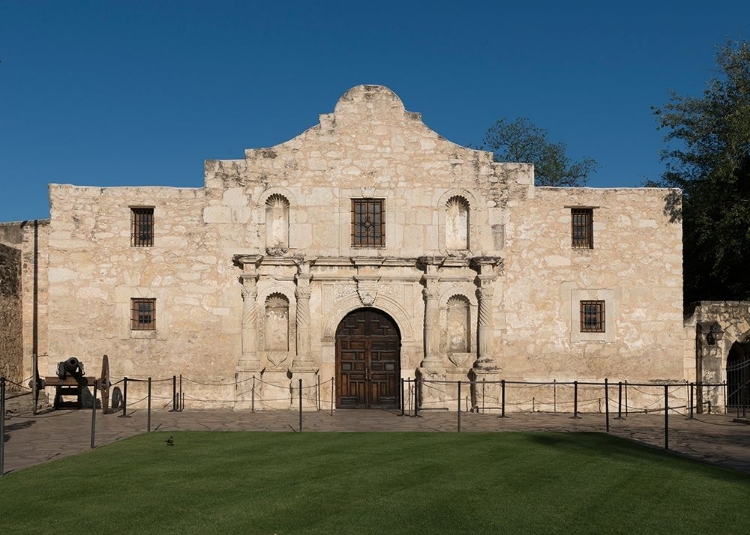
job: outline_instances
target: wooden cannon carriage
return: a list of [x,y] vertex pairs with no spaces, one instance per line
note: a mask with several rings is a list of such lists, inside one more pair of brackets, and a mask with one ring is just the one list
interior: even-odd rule
[[[74,357],[58,363],[56,376],[40,377],[36,370],[35,377],[30,386],[35,389],[35,406],[38,406],[39,391],[47,387],[55,387],[54,409],[67,408],[83,408],[84,392],[88,392],[88,387],[96,387],[97,391],[101,392],[101,406],[103,413],[107,413],[109,408],[110,389],[111,385],[108,360],[107,355],[103,355],[101,377],[95,378],[85,376],[83,363]],[[75,398],[74,402],[69,398]]]

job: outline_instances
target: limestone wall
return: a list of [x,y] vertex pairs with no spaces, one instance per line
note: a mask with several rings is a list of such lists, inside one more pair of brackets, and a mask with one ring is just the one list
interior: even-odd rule
[[[293,375],[304,368],[306,381],[321,380],[325,398],[330,399],[330,379],[335,373],[335,330],[346,313],[368,305],[390,314],[401,333],[401,376],[413,378],[422,367],[450,380],[467,379],[476,363],[507,378],[529,380],[683,380],[681,228],[668,214],[676,192],[654,189],[534,188],[532,165],[493,162],[491,154],[458,146],[435,134],[386,87],[360,85],[342,96],[333,113],[321,115],[319,124],[280,146],[246,151],[244,159],[205,162],[205,188],[104,188],[52,185],[49,242],[49,354],[43,374],[53,373],[55,362],[75,355],[84,362],[88,373],[98,375],[102,354],[108,354],[113,378],[184,375],[188,406],[231,405],[240,398],[246,403],[252,374],[272,407],[289,407],[294,401]],[[381,247],[352,246],[352,199],[383,199],[385,238]],[[591,337],[576,332],[579,299],[604,299],[607,304],[607,333]],[[571,249],[571,206],[594,207],[595,247],[589,251]],[[154,207],[154,244],[148,248],[131,245],[131,207]],[[133,298],[156,298],[156,330],[140,331],[130,329],[130,303]],[[169,402],[169,384],[159,383],[159,394]]]
[[23,379],[22,374],[23,350],[21,292],[21,248],[22,236],[19,224],[0,224],[0,376],[4,376],[13,381],[19,382]]
[[47,295],[47,252],[48,220],[37,221],[31,221],[0,224],[0,374],[18,383],[28,380],[32,375],[32,355],[36,353],[42,359],[46,358],[47,338],[46,317]]
[[[535,379],[581,380],[678,381],[685,381],[682,338],[682,255],[681,224],[672,221],[669,211],[675,192],[661,189],[537,188],[526,202],[513,203],[506,238],[506,262],[504,292],[503,368],[508,377]],[[593,207],[594,246],[591,250],[571,248],[571,207]],[[606,302],[606,333],[579,334],[579,303],[580,299],[600,299]]]
[[[51,373],[57,361],[74,356],[85,362],[87,373],[99,374],[102,355],[108,354],[112,376],[148,377],[160,378],[182,373],[197,377],[232,377],[239,345],[241,299],[231,253],[220,249],[219,229],[203,222],[204,194],[200,189],[152,188],[97,188],[54,185],[50,189],[52,223],[50,235],[50,363],[47,373]],[[131,247],[131,206],[154,206],[155,235],[153,247]],[[130,330],[130,303],[132,298],[156,298],[156,331]]]

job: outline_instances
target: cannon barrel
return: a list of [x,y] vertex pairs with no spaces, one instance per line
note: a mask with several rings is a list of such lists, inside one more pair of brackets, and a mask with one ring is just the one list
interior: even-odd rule
[[65,361],[59,362],[57,368],[57,374],[60,379],[64,379],[68,376],[81,377],[84,375],[83,363],[73,356]]

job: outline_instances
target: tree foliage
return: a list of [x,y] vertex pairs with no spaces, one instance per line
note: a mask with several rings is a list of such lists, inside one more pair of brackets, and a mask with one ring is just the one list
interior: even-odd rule
[[681,188],[683,192],[682,218],[683,224],[685,298],[687,302],[698,300],[737,300],[750,299],[750,44],[746,42],[728,42],[717,50],[718,75],[710,80],[701,98],[681,96],[671,92],[670,102],[661,108],[653,109],[661,127],[668,130],[665,139],[670,147],[662,153],[667,168],[663,175],[663,185]]
[[551,143],[548,139],[547,131],[536,126],[526,118],[520,118],[511,122],[504,118],[497,121],[486,133],[482,148],[493,152],[497,161],[533,163],[535,167],[535,183],[539,186],[585,186],[590,174],[596,171],[597,162],[589,157],[579,161],[572,161],[566,154],[566,146],[562,143]]

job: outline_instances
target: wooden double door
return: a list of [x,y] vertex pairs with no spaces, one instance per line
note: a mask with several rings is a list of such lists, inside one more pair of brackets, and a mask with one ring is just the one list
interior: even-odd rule
[[396,408],[400,406],[400,334],[394,321],[386,314],[375,309],[367,309],[352,311],[339,324],[336,334],[336,408]]

